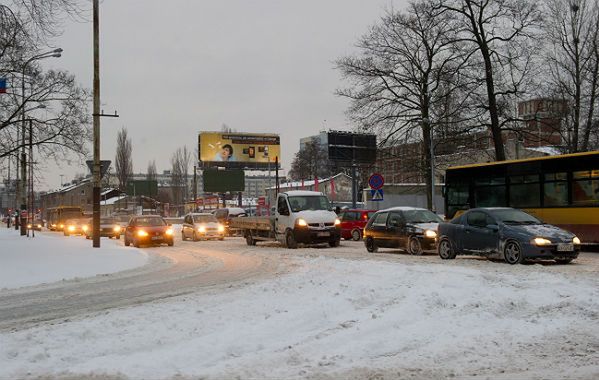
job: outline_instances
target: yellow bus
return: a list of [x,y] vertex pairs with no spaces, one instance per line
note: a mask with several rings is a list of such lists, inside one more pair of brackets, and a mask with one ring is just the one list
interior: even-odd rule
[[81,218],[84,216],[82,207],[74,206],[59,206],[57,207],[50,208],[46,210],[47,225],[48,229],[52,231],[62,231],[64,227],[64,223],[69,219],[74,219]]
[[599,244],[599,151],[589,152],[469,165],[448,168],[446,172],[444,193],[446,216],[450,219],[459,214],[461,210],[477,207],[512,207],[522,209],[544,221],[575,233],[582,240],[583,244]]

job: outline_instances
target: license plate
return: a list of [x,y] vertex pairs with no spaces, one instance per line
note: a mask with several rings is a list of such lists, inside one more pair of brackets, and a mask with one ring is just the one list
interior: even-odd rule
[[557,245],[557,251],[563,252],[566,251],[573,251],[574,249],[574,248],[573,244],[563,243],[561,243]]
[[160,236],[154,236],[150,239],[153,240],[160,240],[163,238]]
[[318,232],[317,235],[319,237],[326,237],[330,236],[330,233],[328,232]]

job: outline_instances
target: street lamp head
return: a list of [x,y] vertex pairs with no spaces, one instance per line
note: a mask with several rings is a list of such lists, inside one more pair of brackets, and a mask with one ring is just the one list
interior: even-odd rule
[[58,48],[54,50],[53,49],[53,53],[62,53],[63,51],[63,49],[62,48]]

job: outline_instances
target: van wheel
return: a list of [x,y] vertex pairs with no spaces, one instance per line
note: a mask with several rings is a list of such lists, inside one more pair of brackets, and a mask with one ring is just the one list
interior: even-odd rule
[[416,237],[410,237],[408,244],[408,252],[412,255],[422,255],[423,252],[422,247],[420,240]]
[[356,229],[355,229],[351,232],[352,238],[352,240],[357,241],[361,240],[361,234],[360,230]]
[[439,243],[438,249],[438,253],[441,259],[446,260],[451,259],[455,259],[456,255],[456,253],[453,249],[449,240],[450,239],[444,238]]
[[297,242],[292,231],[290,229],[288,232],[287,230],[285,242],[286,242],[286,247],[289,249],[295,249],[298,247]]
[[523,263],[524,259],[523,254],[520,246],[517,242],[513,241],[508,241],[504,248],[504,257],[505,261],[511,265]]
[[368,237],[365,242],[366,248],[368,252],[372,253],[376,253],[378,250],[378,248],[374,241],[375,240],[371,237]]
[[574,259],[575,258],[562,258],[558,259],[555,259],[555,262],[558,264],[567,264],[571,263]]
[[338,247],[340,244],[340,240],[332,240],[334,241],[329,241],[329,243],[328,243],[330,247]]

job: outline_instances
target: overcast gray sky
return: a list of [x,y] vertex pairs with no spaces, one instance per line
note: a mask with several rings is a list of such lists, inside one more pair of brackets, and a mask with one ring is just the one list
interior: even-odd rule
[[[170,168],[170,157],[177,148],[184,145],[195,151],[198,131],[219,130],[223,123],[240,132],[277,133],[281,135],[282,165],[287,169],[295,152],[299,149],[299,138],[318,133],[322,129],[350,130],[344,113],[349,103],[333,94],[335,89],[343,86],[338,72],[333,67],[335,58],[355,52],[354,43],[390,8],[401,9],[407,0],[197,0],[104,0],[100,6],[101,102],[105,113],[119,112],[120,118],[102,118],[102,158],[114,161],[117,130],[125,126],[132,138],[134,171],[145,172],[149,161],[155,159],[159,173]],[[66,21],[62,36],[53,41],[55,46],[64,48],[63,57],[42,62],[48,67],[62,68],[74,73],[82,85],[91,89],[93,77],[92,23]],[[50,163],[42,188],[57,188],[62,173],[69,180],[77,173],[87,172],[85,165],[77,161],[57,167]]]

